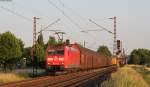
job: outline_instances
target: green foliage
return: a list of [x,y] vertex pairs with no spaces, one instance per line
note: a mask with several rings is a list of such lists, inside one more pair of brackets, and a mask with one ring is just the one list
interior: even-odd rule
[[23,54],[21,55],[25,58],[30,58],[31,56],[31,47],[27,47],[23,49]]
[[44,47],[43,47],[38,43],[37,42],[35,49],[35,55],[37,58],[39,62],[44,61],[45,57],[44,59],[45,56]]
[[112,55],[107,46],[100,46],[97,51],[98,53],[105,56],[106,57],[111,58],[111,54]]
[[21,51],[21,47],[19,43],[19,40],[10,32],[6,32],[2,34],[0,38],[0,58],[4,58],[4,60],[8,60],[13,58],[17,58],[21,57],[22,53]]
[[41,32],[40,35],[38,37],[37,42],[42,46],[44,46],[43,36]]
[[63,44],[63,41],[59,41],[58,40],[57,45],[59,45]]
[[27,47],[23,49],[23,51],[22,58],[26,58],[26,60],[27,66],[31,66],[32,64],[31,49],[33,48],[29,47]]
[[34,58],[34,62],[37,66],[42,67],[43,67],[44,64],[42,63],[45,62],[45,54],[44,45],[43,36],[41,33],[38,37],[37,42],[35,45]]
[[140,59],[139,55],[136,54],[132,54],[131,57],[130,63],[131,62],[134,64],[139,64],[140,63]]
[[50,36],[48,41],[46,45],[45,46],[45,50],[48,46],[52,46],[53,44],[53,46],[58,45],[62,45],[64,42],[60,40],[58,41],[56,41],[55,37]]
[[22,50],[23,44],[19,44],[23,42],[22,41],[14,36],[11,32],[7,31],[9,32],[2,33],[0,37],[0,58],[1,64],[4,64],[5,66],[5,68],[7,64],[16,62],[16,61],[20,59],[22,55]]
[[20,39],[18,39],[19,44],[22,52],[23,52],[24,46],[24,44],[22,40]]
[[142,48],[138,49],[135,49],[131,52],[130,57],[129,63],[132,64],[150,64],[150,50],[146,49],[140,49]]
[[49,37],[48,43],[46,44],[51,45],[56,45],[57,43],[56,39],[53,37]]

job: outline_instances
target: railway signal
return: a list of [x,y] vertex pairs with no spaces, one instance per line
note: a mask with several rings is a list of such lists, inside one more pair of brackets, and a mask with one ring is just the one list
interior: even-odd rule
[[119,40],[117,40],[117,49],[119,50],[121,46],[121,41]]
[[119,56],[122,51],[122,44],[121,40],[117,40],[117,50],[116,55]]

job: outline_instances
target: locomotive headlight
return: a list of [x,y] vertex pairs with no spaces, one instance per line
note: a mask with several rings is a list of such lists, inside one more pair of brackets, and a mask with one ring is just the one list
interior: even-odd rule
[[64,61],[64,58],[59,58],[59,61]]
[[49,58],[46,60],[50,61],[53,61],[53,58]]

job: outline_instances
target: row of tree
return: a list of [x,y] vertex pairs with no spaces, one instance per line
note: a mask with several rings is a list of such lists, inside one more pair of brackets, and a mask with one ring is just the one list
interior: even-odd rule
[[[16,37],[15,35],[8,31],[9,32],[5,32],[1,34],[0,35],[0,67],[6,70],[6,68],[13,69],[13,67],[17,66],[21,66],[25,65],[22,63],[26,62],[27,66],[32,66],[32,62],[33,64],[31,53],[32,47],[25,47],[24,49],[24,44],[22,40]],[[43,36],[41,32],[36,42],[35,47],[34,56],[36,60],[37,66],[42,68],[44,67],[45,59],[45,49],[46,49],[48,45],[56,45],[64,43],[62,41],[58,41],[53,37],[49,37],[49,39],[47,43],[45,44],[44,45]],[[130,57],[128,63],[133,64],[150,64],[150,50],[146,49],[134,49],[131,53],[129,57]],[[100,46],[97,51],[99,53],[102,55],[103,55],[108,58],[111,58],[112,55],[110,51],[107,46]]]
[[[31,66],[32,66],[32,62],[33,64],[31,53],[32,47],[28,47],[24,48],[24,44],[22,40],[16,37],[15,35],[8,31],[9,32],[5,32],[1,34],[0,35],[0,69],[3,68],[6,72],[6,70],[8,67],[11,71],[13,68],[14,67],[23,66],[25,61],[26,64],[24,65]],[[44,67],[45,59],[45,49],[46,49],[48,45],[56,45],[64,43],[61,41],[56,41],[54,37],[49,37],[49,39],[47,43],[45,44],[44,45],[43,36],[41,32],[40,35],[39,35],[35,45],[34,58],[35,56],[37,66],[42,68]],[[128,62],[131,64],[150,64],[150,50],[146,49],[135,49],[131,52],[130,57]],[[99,53],[102,55],[103,55],[108,58],[111,58],[112,55],[110,51],[107,46],[100,46],[97,51]]]
[[[23,67],[23,65],[32,66],[32,62],[33,64],[31,53],[32,47],[25,47],[24,49],[24,44],[22,40],[16,37],[15,35],[8,31],[9,32],[5,32],[1,34],[0,35],[0,69],[3,68],[6,72],[6,69],[10,69],[11,70],[16,67]],[[44,45],[43,36],[41,32],[40,35],[39,35],[35,45],[34,58],[35,56],[36,63],[38,67],[42,67],[42,68],[44,67],[45,59],[45,49],[46,49],[48,45],[55,45],[64,43],[60,41],[56,41],[54,37],[50,37],[47,43],[45,44]],[[27,64],[24,64],[25,63]]]
[[142,48],[139,49],[135,49],[131,52],[128,63],[131,64],[138,64],[142,65],[146,64],[150,64],[150,50],[146,49],[140,49]]
[[110,51],[107,46],[102,45],[101,47],[100,45],[97,51],[98,53],[106,57],[107,58],[111,58],[112,55]]
[[8,65],[10,69],[12,69],[12,65],[16,64],[17,60],[18,62],[22,56],[23,49],[24,45],[22,41],[20,41],[22,40],[17,38],[10,32],[4,32],[6,33],[2,33],[0,36],[0,65],[4,67],[2,68],[4,68],[6,72],[6,68]]

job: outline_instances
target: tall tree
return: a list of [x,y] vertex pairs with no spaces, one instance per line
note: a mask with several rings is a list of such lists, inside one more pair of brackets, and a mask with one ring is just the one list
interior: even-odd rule
[[44,57],[45,53],[44,52],[44,48],[38,43],[37,42],[35,49],[35,54],[39,61],[44,61]]
[[9,32],[6,32],[2,34],[1,33],[0,40],[0,60],[2,64],[3,64],[5,69],[6,69],[7,64],[13,63],[17,61],[17,60],[21,58],[22,55],[21,46],[19,42],[19,38],[18,40],[12,33],[8,31]]
[[40,35],[38,37],[37,42],[42,46],[44,46],[43,36],[41,32]]
[[38,37],[37,42],[35,46],[35,62],[36,62],[39,64],[37,65],[41,67],[41,62],[42,64],[45,60],[45,54],[44,45],[43,36],[41,32],[40,35]]
[[100,46],[97,51],[98,53],[106,57],[111,58],[111,53],[107,46],[103,46],[105,45],[101,46]]
[[43,67],[43,64],[45,60],[45,56],[44,47],[42,46],[38,43],[36,43],[35,50],[35,55],[34,59],[35,57],[34,61],[36,61],[33,63],[37,63],[39,67]]

